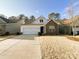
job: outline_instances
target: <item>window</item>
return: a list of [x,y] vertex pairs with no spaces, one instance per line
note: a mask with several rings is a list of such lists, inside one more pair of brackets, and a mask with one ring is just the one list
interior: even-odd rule
[[55,32],[55,29],[49,29],[50,32]]
[[52,32],[50,33],[55,32],[55,26],[49,26],[49,31]]
[[43,23],[43,19],[41,19],[40,22]]
[[49,26],[49,29],[55,29],[55,26]]

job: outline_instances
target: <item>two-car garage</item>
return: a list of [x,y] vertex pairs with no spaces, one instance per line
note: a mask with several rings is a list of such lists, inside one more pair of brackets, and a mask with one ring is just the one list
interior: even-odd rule
[[39,31],[40,33],[40,28],[44,25],[22,25],[21,28],[21,32],[24,34],[32,34],[37,35],[38,33]]

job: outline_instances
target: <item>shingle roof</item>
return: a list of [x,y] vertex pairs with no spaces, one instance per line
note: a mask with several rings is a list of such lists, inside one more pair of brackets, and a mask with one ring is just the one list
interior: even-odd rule
[[67,25],[71,25],[77,23],[75,22],[79,21],[79,16],[76,16],[70,19],[67,19],[63,21],[63,24]]
[[9,23],[9,19],[5,18],[0,16],[0,19],[7,23]]
[[6,24],[6,23],[1,17],[0,20],[0,24]]
[[72,21],[68,19],[64,19],[66,20],[63,20],[63,24],[66,24],[64,25],[69,24],[72,22]]

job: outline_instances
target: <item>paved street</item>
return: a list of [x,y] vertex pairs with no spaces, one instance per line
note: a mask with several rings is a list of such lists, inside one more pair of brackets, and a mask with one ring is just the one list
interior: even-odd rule
[[24,40],[12,39],[9,39],[5,40],[1,42],[0,43],[0,59],[41,59],[41,55],[40,46],[39,42],[34,40]]

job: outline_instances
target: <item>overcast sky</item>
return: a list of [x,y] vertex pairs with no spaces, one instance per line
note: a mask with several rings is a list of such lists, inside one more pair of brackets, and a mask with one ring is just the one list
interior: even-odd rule
[[[29,16],[33,15],[37,17],[39,16],[43,16],[47,17],[49,13],[53,12],[57,12],[60,13],[63,18],[68,16],[65,14],[67,14],[66,9],[68,6],[69,0],[0,0],[0,14],[3,14],[7,16],[16,16],[20,14],[26,14],[24,15]],[[75,1],[74,5],[77,5],[79,7],[78,3],[79,5],[79,0],[73,0]],[[77,11],[79,10],[77,7],[78,10]],[[77,1],[77,2],[76,3],[76,1]]]

